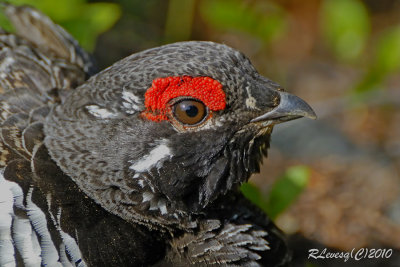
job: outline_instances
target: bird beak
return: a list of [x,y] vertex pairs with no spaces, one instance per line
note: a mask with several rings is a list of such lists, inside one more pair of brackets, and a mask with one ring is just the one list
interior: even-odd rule
[[274,121],[275,123],[279,123],[299,118],[306,117],[312,119],[318,118],[313,110],[305,101],[298,97],[294,95],[290,94],[286,92],[279,91],[280,97],[280,101],[279,105],[272,110],[266,113],[251,120],[251,122],[270,121]]

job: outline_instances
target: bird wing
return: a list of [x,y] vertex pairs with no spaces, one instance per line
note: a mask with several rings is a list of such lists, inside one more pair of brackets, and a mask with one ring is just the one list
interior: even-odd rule
[[[37,11],[28,7],[15,7],[11,5],[3,4],[4,10],[17,30],[17,34],[10,34],[0,29],[0,266],[13,266],[17,265],[36,266],[42,265],[57,266],[66,266],[71,265],[84,266],[76,241],[59,227],[60,215],[54,212],[48,212],[50,200],[40,191],[40,187],[35,186],[37,177],[34,170],[35,156],[41,149],[44,136],[43,131],[43,122],[52,105],[60,100],[60,92],[70,90],[83,83],[91,70],[93,65],[88,56],[64,30],[51,22],[49,18]],[[54,241],[50,233],[55,231],[58,233],[58,237],[61,241]]]
[[193,265],[198,266],[219,266],[223,265],[227,266],[262,266],[255,261],[262,259],[256,251],[264,251],[270,249],[268,242],[265,238],[269,233],[260,229],[256,229],[252,224],[239,224],[229,223],[223,224],[218,220],[205,220],[201,222],[199,233],[187,233],[180,237],[173,240],[171,243],[170,260],[179,266]]
[[290,260],[287,245],[284,240],[283,236],[273,223],[262,212],[239,193],[232,193],[216,203],[208,210],[207,217],[200,221],[198,231],[191,233],[186,233],[171,240],[171,249],[167,252],[166,260],[163,264],[173,263],[173,266],[186,266],[190,265],[199,266],[286,266]]

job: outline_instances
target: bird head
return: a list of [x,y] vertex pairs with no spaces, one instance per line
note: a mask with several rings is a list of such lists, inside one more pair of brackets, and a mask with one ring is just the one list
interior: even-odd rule
[[161,224],[170,224],[190,215],[197,214],[223,194],[236,189],[254,173],[259,171],[259,165],[269,146],[270,135],[275,124],[302,117],[315,118],[315,113],[303,100],[286,92],[277,84],[259,74],[243,54],[227,46],[210,42],[183,42],[163,46],[132,55],[118,62],[93,77],[66,97],[60,105],[54,107],[45,124],[46,139],[45,143],[52,157],[63,171],[69,175],[86,194],[108,210],[124,218],[140,222],[155,221]]

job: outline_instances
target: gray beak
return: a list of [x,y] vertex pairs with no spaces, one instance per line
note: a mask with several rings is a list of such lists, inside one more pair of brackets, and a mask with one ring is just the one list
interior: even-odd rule
[[251,120],[251,122],[268,121],[270,120],[277,121],[277,123],[291,120],[303,117],[306,117],[312,119],[318,118],[313,110],[305,101],[298,97],[294,95],[290,94],[286,92],[279,91],[280,97],[280,101],[279,105],[272,110],[266,113]]

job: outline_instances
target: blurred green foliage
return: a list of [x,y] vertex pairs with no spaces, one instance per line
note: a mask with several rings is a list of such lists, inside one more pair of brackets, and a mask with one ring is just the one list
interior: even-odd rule
[[[365,68],[365,74],[361,76],[359,82],[355,84],[353,88],[349,88],[349,94],[354,103],[363,102],[367,92],[384,88],[386,78],[400,70],[400,25],[387,29],[378,36],[377,40],[371,40],[377,36],[371,36],[371,17],[364,2],[360,0],[322,0],[318,11],[320,35],[326,47],[333,55],[335,60],[342,64],[352,64]],[[266,44],[273,42],[288,33],[288,26],[290,19],[290,14],[279,3],[271,1],[210,0],[200,0],[199,5],[200,14],[206,23],[217,31],[234,33],[239,32],[248,34],[252,36]],[[273,62],[273,57],[268,60]]]
[[[89,3],[85,0],[31,0],[8,0],[9,3],[17,5],[22,5],[24,4],[33,6],[40,10],[58,24],[64,27],[71,35],[75,37],[86,50],[91,51],[94,49],[98,35],[110,29],[121,16],[121,10],[118,4],[111,3],[99,2],[93,3]],[[5,20],[3,15],[0,22],[3,28],[10,30],[10,26]]]
[[363,2],[359,0],[324,0],[320,12],[321,33],[328,47],[332,50],[338,61],[351,62],[366,66],[366,72],[352,90],[348,90],[351,96],[352,103],[361,103],[368,99],[370,95],[365,93],[384,88],[385,79],[390,75],[400,70],[400,25],[384,30],[373,43],[370,35],[371,19]]
[[2,6],[0,6],[0,27],[5,30],[9,32],[12,32],[13,30],[13,28],[11,24],[5,15],[2,10]]
[[354,97],[356,101],[361,99],[360,95],[370,91],[378,90],[384,88],[383,84],[386,77],[399,71],[400,69],[400,24],[391,28],[387,29],[379,36],[377,41],[376,46],[373,57],[369,65],[367,73],[361,81],[355,88],[354,93]]
[[306,187],[308,183],[310,175],[310,171],[308,167],[299,165],[288,168],[286,172],[281,177],[275,181],[267,195],[262,194],[258,188],[250,183],[246,183],[242,185],[241,190],[246,197],[266,212],[272,219],[276,219],[278,215],[284,211],[293,203]]
[[388,73],[392,73],[395,71],[400,69],[400,25],[399,25],[387,30],[380,36],[377,48],[377,52],[373,65],[375,72]]
[[346,60],[353,60],[358,58],[362,53],[366,45],[366,43],[370,30],[370,20],[366,9],[362,2],[358,0],[324,0],[320,12],[322,34],[325,38],[326,43],[333,51],[339,59]]
[[250,5],[244,1],[236,0],[203,0],[201,2],[200,11],[203,18],[209,23],[218,29],[229,30],[235,30],[247,33],[259,38],[261,40],[268,42],[275,40],[285,33],[286,27],[286,18],[284,10],[270,1],[260,1],[254,2]]
[[177,41],[189,40],[191,35],[192,24],[194,15],[195,7],[195,0],[169,0],[169,4],[168,8],[167,19],[165,29],[165,40],[167,43]]

